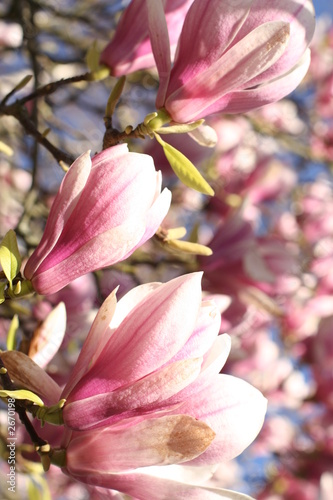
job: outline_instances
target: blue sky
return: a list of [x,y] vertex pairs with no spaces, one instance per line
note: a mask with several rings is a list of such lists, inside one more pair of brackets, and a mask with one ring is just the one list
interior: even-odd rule
[[316,12],[317,15],[320,15],[322,13],[327,12],[333,15],[333,1],[331,0],[313,0],[313,2]]

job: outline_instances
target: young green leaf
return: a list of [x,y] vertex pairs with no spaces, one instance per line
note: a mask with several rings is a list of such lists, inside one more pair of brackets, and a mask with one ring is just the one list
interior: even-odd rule
[[7,346],[7,350],[15,350],[16,346],[15,337],[19,324],[18,316],[15,314],[11,322],[8,333],[7,338],[7,343],[6,341]]
[[19,83],[15,86],[11,92],[13,93],[14,91],[16,92],[24,88],[30,81],[33,77],[33,75],[27,75],[21,79]]
[[178,250],[181,252],[196,255],[210,256],[213,252],[210,248],[204,245],[187,241],[179,240],[167,240],[165,243],[167,246],[173,249]]
[[7,285],[7,283],[0,283],[0,304],[4,302],[5,300],[5,289]]
[[175,173],[184,184],[204,194],[212,196],[214,195],[214,191],[192,163],[190,160],[175,148],[164,141],[161,138],[158,134],[154,133],[157,140],[163,148],[166,157]]
[[193,131],[203,124],[204,120],[203,119],[187,124],[177,124],[165,127],[162,127],[156,130],[155,131],[159,134],[171,134],[178,133],[176,134],[188,133]]
[[100,52],[97,47],[97,44],[96,39],[89,47],[89,48],[86,54],[86,63],[88,67],[91,72],[96,71],[98,70],[99,66]]
[[8,279],[10,286],[11,290],[13,288],[12,284],[12,280],[16,277],[20,270],[21,263],[21,259],[18,248],[16,236],[15,232],[13,230],[9,230],[3,239],[0,246],[0,263],[7,279]]
[[0,390],[0,397],[8,397],[20,400],[27,400],[38,405],[39,406],[44,406],[43,402],[37,395],[32,392],[28,390],[22,389],[18,390]]
[[168,229],[167,235],[166,239],[169,240],[179,239],[184,237],[186,234],[186,228],[184,227],[176,227],[178,228],[174,228]]

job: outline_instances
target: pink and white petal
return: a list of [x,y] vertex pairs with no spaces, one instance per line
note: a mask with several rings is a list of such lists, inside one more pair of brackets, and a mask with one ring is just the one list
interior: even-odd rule
[[88,388],[88,393],[85,398],[84,387],[81,395],[82,399],[66,403],[64,410],[64,419],[67,426],[75,430],[91,429],[103,425],[112,425],[120,420],[133,415],[155,412],[159,409],[163,409],[168,407],[164,402],[193,382],[199,375],[203,358],[197,358],[175,362],[149,375],[129,386],[110,392],[106,392],[103,381],[98,379],[98,394],[94,395],[92,386]]
[[183,346],[187,341],[194,329],[201,302],[201,281],[202,273],[192,273],[172,280],[162,285],[150,294],[129,314],[118,328],[114,331],[96,364],[80,382],[77,391],[81,388],[86,393],[89,385],[94,386],[99,379],[107,380],[109,392],[122,386],[129,384],[155,371],[169,361]]
[[174,92],[179,86],[180,81],[185,82],[189,81],[198,73],[203,72],[211,66],[214,62],[220,58],[238,32],[248,15],[252,0],[247,0],[240,2],[236,9],[235,0],[210,0],[209,2],[195,1],[187,13],[179,40],[171,79],[167,94],[167,97]]
[[138,306],[141,301],[145,299],[146,296],[162,285],[162,283],[154,282],[137,286],[125,294],[119,301],[114,315],[110,324],[110,328],[113,330],[117,328],[126,317],[134,308]]
[[26,278],[30,279],[33,274],[39,266],[41,257],[45,258],[52,250],[58,239],[68,219],[74,210],[80,198],[90,174],[92,165],[90,157],[90,150],[75,160],[66,174],[61,184],[57,195],[53,203],[46,225],[42,239],[38,247],[33,253],[27,262],[24,271]]
[[135,248],[138,248],[155,234],[168,212],[170,207],[172,194],[166,187],[154,202],[151,207],[147,210],[145,220],[145,231],[142,237],[138,243]]
[[195,76],[184,84],[168,97],[165,104],[166,109],[174,121],[181,122],[190,122],[206,115],[206,109],[212,105],[226,94],[244,87],[249,81],[272,65],[281,55],[285,51],[289,38],[289,26],[286,22],[269,22],[257,28],[229,50],[205,71]]
[[146,12],[148,19],[148,26],[151,45],[159,77],[159,87],[156,102],[157,109],[163,106],[170,76],[171,66],[171,60],[169,36],[167,24],[162,0],[146,0]]
[[267,401],[257,389],[241,379],[228,375],[218,375],[211,384],[210,389],[196,393],[195,397],[188,400],[180,407],[180,411],[192,415],[201,420],[205,421],[216,433],[216,438],[207,451],[190,463],[198,465],[223,462],[238,456],[257,436],[263,424],[267,405]]
[[217,337],[212,346],[204,358],[204,362],[202,364],[200,374],[193,383],[189,385],[165,402],[164,409],[170,408],[174,405],[178,405],[191,398],[195,399],[198,392],[205,392],[209,393],[211,386],[227,360],[231,347],[231,340],[228,334],[224,334]]
[[267,104],[275,102],[290,94],[301,82],[307,73],[310,63],[310,51],[308,48],[301,61],[289,72],[268,83],[260,85],[256,88],[247,90],[236,91],[224,97],[205,110],[208,115],[222,111],[229,113],[244,113],[263,106]]
[[[80,249],[88,250],[83,245],[87,243],[92,246],[91,239],[96,238],[106,238],[107,231],[113,230],[122,232],[125,223],[129,224],[129,229],[135,225],[133,221],[138,220],[138,228],[131,229],[128,234],[122,236],[124,247],[119,250],[115,241],[111,241],[113,249],[117,249],[118,253],[124,251],[123,258],[129,253],[129,242],[133,241],[132,232],[135,238],[134,243],[138,245],[146,229],[144,226],[146,214],[156,199],[156,193],[160,182],[160,175],[156,173],[152,158],[147,155],[128,152],[127,145],[120,145],[107,149],[93,158],[91,173],[80,198],[67,220],[65,225],[52,251],[47,253],[38,269],[39,273],[44,272],[58,263],[65,260]],[[111,260],[105,258],[99,268],[106,264],[111,264],[116,261],[112,254]],[[81,268],[95,268],[86,259],[81,264]],[[97,254],[101,255],[103,248]]]
[[72,249],[71,254],[68,254],[70,245],[64,248],[66,253],[63,255],[59,248],[54,256],[51,254],[46,258],[39,268],[40,272],[32,279],[32,283],[36,291],[45,295],[49,295],[56,292],[72,281],[80,276],[120,261],[125,259],[127,255],[131,253],[131,249],[135,248],[142,239],[145,229],[143,221],[135,220],[127,222],[120,226],[104,232],[99,235],[95,236],[78,249]]
[[104,301],[97,314],[86,339],[83,345],[77,361],[72,371],[69,379],[62,393],[62,398],[66,398],[72,389],[95,362],[98,357],[103,350],[106,343],[107,343],[110,333],[110,324],[116,308],[117,303],[116,294],[116,290],[114,290]]
[[80,432],[73,435],[66,450],[67,470],[72,474],[78,473],[80,475],[104,473],[111,473],[153,465],[165,465],[184,462],[196,457],[205,451],[210,445],[216,435],[208,425],[187,415],[173,415],[143,421],[135,425],[125,428],[119,425],[88,431]]
[[190,338],[184,346],[171,361],[173,362],[177,360],[193,357],[203,356],[211,347],[219,333],[221,321],[221,316],[214,302],[210,301],[204,301],[201,306],[196,325]]
[[202,367],[202,372],[205,372],[207,375],[211,373],[215,373],[216,374],[220,372],[225,364],[230,353],[231,347],[231,337],[227,334],[220,334],[215,340],[211,348],[204,357],[204,361]]
[[315,15],[312,0],[296,0],[292,2],[284,2],[280,0],[271,0],[268,4],[266,0],[254,0],[251,7],[251,11],[246,22],[239,31],[236,38],[232,44],[236,43],[245,36],[252,30],[258,26],[274,19],[286,22],[290,24],[290,41],[287,49],[278,61],[264,72],[255,80],[251,82],[251,86],[267,81],[281,74],[285,73],[295,66],[304,53],[310,42],[313,36],[315,25]]
[[[93,167],[86,187],[87,195],[80,200],[72,217],[66,225],[60,239],[65,241],[68,247],[68,240],[74,241],[73,247],[108,229],[119,226],[129,219],[143,218],[155,199],[157,187],[160,182],[160,176],[155,170],[153,160],[149,155],[129,152],[126,145],[121,145],[110,148],[92,158]],[[83,235],[82,228],[84,228],[84,240]]]
[[[118,490],[138,500],[163,500],[171,498],[180,500],[254,500],[250,496],[227,490],[216,488],[206,488],[202,486],[184,483],[184,482],[156,476],[149,473],[156,467],[147,467],[141,468],[134,472],[126,472],[118,474],[99,474],[84,476],[73,475],[76,479],[87,484],[92,484]],[[158,467],[165,470],[174,466]]]
[[[194,375],[193,380],[186,384],[182,390],[180,386],[173,396],[170,396],[170,391],[166,391],[166,386],[161,399],[149,405],[146,397],[146,406],[129,410],[122,409],[123,413],[112,416],[103,420],[103,425],[110,425],[115,423],[122,419],[130,419],[134,417],[149,418],[156,412],[177,413],[183,402],[191,398],[195,399],[198,392],[209,392],[211,387],[215,382],[216,377],[224,366],[230,352],[231,346],[231,340],[228,334],[223,334],[218,336],[205,356],[200,368],[200,373]],[[65,406],[64,413],[66,424],[73,426],[73,428],[82,428],[82,422],[80,416],[91,406],[90,414],[96,419],[96,409],[100,402],[103,407],[108,403],[102,399],[109,397],[104,394],[97,396],[92,396],[90,406],[90,399],[85,399],[80,401],[76,401]],[[168,370],[170,365],[166,365],[166,373],[169,378]],[[198,360],[188,360],[192,363],[196,363]],[[89,424],[91,428],[95,424]],[[98,421],[95,426],[99,425]]]

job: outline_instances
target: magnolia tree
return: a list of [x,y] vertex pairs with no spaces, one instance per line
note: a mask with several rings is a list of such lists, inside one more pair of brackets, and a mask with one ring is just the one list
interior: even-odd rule
[[333,190],[330,169],[333,163],[333,28],[328,19],[315,23],[312,0],[161,0],[44,2],[8,0],[0,7],[1,96],[0,149],[0,296],[1,498],[150,499],[284,499],[329,500],[333,494],[333,296]]

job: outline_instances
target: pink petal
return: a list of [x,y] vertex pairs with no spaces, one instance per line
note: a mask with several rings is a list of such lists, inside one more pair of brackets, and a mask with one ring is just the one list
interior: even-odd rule
[[[184,483],[181,477],[179,481],[172,479],[172,471],[170,471],[170,478],[160,477],[154,475],[156,467],[139,468],[136,472],[126,472],[118,474],[102,474],[97,472],[93,474],[80,475],[71,473],[76,479],[87,484],[102,486],[105,488],[115,489],[124,493],[136,499],[163,500],[169,499],[186,500],[255,500],[247,495],[219,488],[206,488],[203,486]],[[169,468],[173,470],[174,466],[158,467],[167,474]]]
[[[36,291],[41,294],[52,294],[79,276],[125,259],[141,244],[155,232],[166,214],[170,203],[170,194],[167,189],[160,195],[161,181],[161,174],[156,172],[152,158],[147,155],[128,152],[127,145],[123,144],[105,150],[92,159],[92,167],[84,186],[76,197],[77,187],[76,177],[72,178],[72,168],[77,170],[75,162],[67,174],[52,206],[45,232],[42,241],[30,258],[26,266],[26,276],[30,278]],[[71,182],[74,188],[74,195],[68,195]]]
[[140,285],[132,289],[122,297],[119,301],[114,315],[110,324],[110,328],[116,329],[131,311],[149,294],[162,285],[161,283],[154,282]]
[[235,44],[257,26],[273,20],[287,22],[290,26],[290,40],[288,48],[278,61],[264,72],[255,80],[251,83],[251,87],[262,82],[266,82],[275,77],[291,70],[299,61],[312,39],[315,27],[315,17],[313,4],[311,0],[296,0],[287,2],[279,0],[271,0],[268,4],[266,0],[254,0],[252,4],[250,14],[233,42]]
[[272,22],[258,27],[241,40],[216,61],[205,71],[199,73],[180,87],[172,94],[168,94],[165,107],[174,121],[181,122],[189,122],[206,115],[206,109],[212,105],[226,94],[234,90],[238,90],[247,85],[250,80],[264,71],[280,58],[288,43],[289,35],[289,24],[282,22]]
[[227,95],[205,110],[207,115],[222,111],[229,113],[243,113],[263,106],[270,103],[278,101],[293,91],[301,82],[307,73],[310,63],[310,50],[307,49],[301,61],[289,72],[284,74],[272,81],[261,85],[253,89],[236,91]]
[[[140,69],[154,66],[154,61],[152,56],[150,42],[147,38],[148,30],[148,26],[147,17],[145,9],[145,0],[135,0],[130,3],[129,7],[125,9],[116,28],[116,32],[112,40],[106,47],[102,53],[100,60],[101,64],[105,64],[111,68],[111,73],[115,76],[120,76]],[[146,37],[144,45],[142,43]]]
[[124,428],[120,425],[108,427],[91,431],[86,431],[74,434],[67,448],[67,470],[72,474],[107,474],[145,466],[174,464],[190,460],[204,452],[214,439],[215,434],[206,424],[186,415],[174,415],[143,421],[130,427]]
[[[68,239],[68,246],[64,246],[65,253],[64,255],[58,250],[55,256],[57,260],[53,264],[51,260],[39,267],[39,272],[36,277],[32,278],[32,283],[36,291],[45,295],[49,295],[63,288],[66,284],[87,273],[97,270],[125,259],[138,247],[141,241],[144,240],[145,228],[143,221],[135,220],[130,220],[120,226],[106,231],[92,238],[77,249],[73,249],[71,254],[67,255],[70,248],[70,242]],[[48,267],[43,271],[42,269]]]
[[41,255],[44,258],[51,252],[59,237],[63,228],[71,215],[80,199],[80,197],[85,186],[91,170],[92,164],[90,157],[90,150],[80,156],[71,166],[69,170],[66,174],[61,184],[57,195],[52,206],[47,222],[42,239],[38,247],[29,259],[24,269],[24,273],[27,279],[31,278],[33,272],[39,267]]
[[73,429],[83,430],[102,425],[111,425],[121,419],[151,411],[156,412],[159,407],[164,408],[165,406],[164,401],[180,391],[185,387],[192,383],[198,376],[200,372],[202,362],[202,358],[197,358],[178,361],[169,365],[155,372],[132,384],[111,392],[99,394],[82,400],[66,404],[64,410],[64,419],[67,426]]
[[246,19],[248,15],[252,0],[245,0],[235,8],[235,3],[231,0],[210,0],[209,2],[199,1],[195,1],[186,16],[182,32],[179,41],[174,66],[172,70],[172,75],[167,95],[171,95],[179,86],[179,82],[185,82],[189,81],[198,73],[204,72],[218,59],[219,59],[232,41]]
[[216,307],[215,303],[210,301],[206,301],[202,303],[194,330],[191,336],[184,346],[171,361],[174,361],[191,357],[192,358],[202,356],[209,350],[217,337],[219,332],[221,321],[221,317],[219,312]]
[[192,398],[196,400],[196,394],[200,392],[205,392],[209,394],[211,385],[214,380],[223,367],[229,355],[231,347],[231,340],[228,334],[224,334],[217,337],[215,341],[206,355],[202,364],[200,374],[193,383],[189,385],[169,399],[165,401],[164,405],[161,409],[167,409],[173,405],[177,405]]
[[203,464],[218,463],[232,459],[241,453],[255,438],[262,427],[266,411],[267,401],[259,391],[245,381],[229,375],[220,375],[213,378],[209,389],[196,394],[194,398],[189,399],[178,409],[182,412],[193,415],[197,418],[206,422],[216,433],[216,438],[207,451],[191,463],[198,465]]
[[148,18],[149,35],[150,37],[151,45],[159,76],[159,85],[158,94],[156,100],[158,109],[163,106],[170,76],[171,66],[171,61],[169,37],[167,25],[162,0],[146,0],[146,10]]
[[150,294],[135,308],[131,312],[109,338],[107,343],[98,361],[81,381],[71,396],[71,400],[84,398],[89,395],[112,391],[123,385],[128,384],[156,370],[172,358],[186,342],[192,333],[194,328],[201,301],[201,288],[200,284],[202,273],[195,273],[188,275],[182,276],[162,285]]
[[[148,18],[146,11],[145,0],[136,0],[130,2],[129,6],[124,11],[116,28],[115,34],[112,40],[106,47],[102,53],[100,63],[108,65],[111,69],[111,73],[115,76],[119,76],[143,69],[151,68],[155,66],[155,60],[152,51],[151,43],[148,34]],[[193,0],[167,0],[163,2],[165,5],[165,14],[167,22],[170,41],[171,58],[173,59],[185,16]]]
[[[140,246],[154,235],[158,229],[168,212],[170,207],[172,194],[166,187],[152,205],[150,209],[147,210],[145,220],[145,230],[142,237],[136,245],[134,250]],[[132,249],[130,253],[134,252]]]
[[72,389],[95,362],[96,360],[103,350],[108,340],[110,332],[110,324],[115,311],[117,302],[116,297],[116,289],[106,298],[98,312],[86,339],[83,345],[78,359],[72,371],[69,379],[62,393],[62,398],[66,398]]

